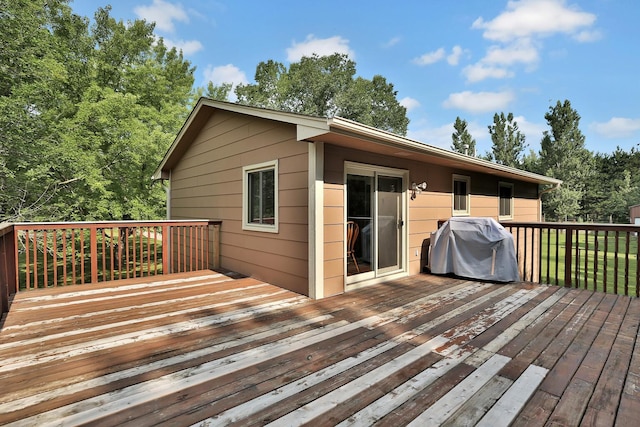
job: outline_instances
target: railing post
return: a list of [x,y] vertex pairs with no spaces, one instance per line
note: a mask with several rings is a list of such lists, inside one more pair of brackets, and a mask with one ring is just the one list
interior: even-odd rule
[[565,263],[564,286],[567,287],[572,287],[572,245],[573,247],[572,238],[572,230],[566,227],[565,232]]
[[17,292],[17,272],[18,270],[16,265],[17,261],[16,253],[18,248],[17,239],[18,234],[15,230],[13,225],[9,225],[0,231],[0,318],[3,313],[9,312],[9,297]]
[[170,227],[166,224],[162,226],[162,259],[163,275],[170,274],[169,268],[170,262]]
[[97,227],[90,227],[90,245],[91,267],[91,283],[98,283],[98,266],[97,243]]

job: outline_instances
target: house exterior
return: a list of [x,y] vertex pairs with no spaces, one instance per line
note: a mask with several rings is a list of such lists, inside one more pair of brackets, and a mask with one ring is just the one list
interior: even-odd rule
[[[221,266],[314,298],[321,298],[341,293],[350,289],[421,272],[425,265],[425,242],[440,220],[459,215],[491,217],[501,221],[539,221],[541,217],[540,186],[558,186],[562,181],[445,150],[341,118],[321,118],[245,106],[202,98],[197,104],[154,174],[154,179],[169,180],[168,214],[171,219],[222,219],[220,238],[220,260]],[[347,257],[347,226],[349,222],[357,224],[358,234],[354,243],[355,257]]]
[[640,205],[634,205],[629,208],[630,210],[630,215],[629,213],[630,218],[630,222],[631,224],[640,225]]

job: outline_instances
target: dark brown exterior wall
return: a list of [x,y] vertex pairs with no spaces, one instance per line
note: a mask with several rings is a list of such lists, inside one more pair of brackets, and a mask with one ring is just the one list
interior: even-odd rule
[[388,157],[332,145],[325,144],[325,187],[324,191],[325,205],[325,249],[324,253],[325,289],[325,296],[343,292],[344,288],[344,205],[344,162],[348,161],[391,168],[409,170],[409,185],[413,182],[419,183],[426,181],[428,185],[427,191],[408,201],[408,223],[409,231],[408,242],[409,274],[416,274],[421,272],[424,266],[424,246],[431,233],[437,229],[438,220],[446,220],[452,216],[452,180],[454,174],[469,176],[471,180],[471,191],[470,212],[471,216],[491,217],[498,220],[499,208],[498,182],[506,182],[514,184],[514,221],[539,221],[538,184],[501,179],[492,175],[472,173],[461,170],[399,158]]

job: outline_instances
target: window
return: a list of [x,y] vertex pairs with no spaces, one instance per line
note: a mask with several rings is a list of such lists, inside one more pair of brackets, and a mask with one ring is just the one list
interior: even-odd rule
[[453,178],[453,215],[470,215],[470,179],[468,176],[454,175]]
[[278,165],[277,161],[273,161],[260,164],[249,166],[243,168],[243,229],[247,230],[273,232],[278,232]]
[[499,184],[499,219],[513,219],[513,184],[501,182]]

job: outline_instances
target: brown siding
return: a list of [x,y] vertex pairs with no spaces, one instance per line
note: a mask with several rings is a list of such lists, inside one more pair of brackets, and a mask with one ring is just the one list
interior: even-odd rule
[[[499,210],[498,187],[500,182],[512,182],[490,175],[480,174],[406,159],[389,157],[325,144],[325,216],[330,208],[333,214],[330,225],[325,217],[325,280],[332,280],[332,289],[338,290],[343,287],[344,273],[343,269],[344,229],[341,222],[338,226],[334,221],[336,207],[343,207],[344,162],[349,161],[386,167],[409,170],[409,185],[413,182],[419,183],[426,181],[428,185],[427,191],[408,201],[408,223],[409,231],[408,242],[409,274],[416,274],[422,271],[424,266],[426,240],[437,227],[438,220],[445,220],[452,216],[452,175],[457,174],[471,177],[471,188],[470,215],[498,218]],[[538,185],[514,180],[514,221],[538,221],[539,204],[537,195]],[[339,256],[341,268],[331,268],[332,274],[327,274],[327,262],[334,266]],[[342,275],[338,285],[334,282]],[[333,245],[340,238],[340,245]],[[342,220],[345,214],[341,210]]]
[[[296,141],[296,126],[220,111],[216,111],[185,153],[179,163],[171,172],[171,219],[201,218],[222,220],[220,253],[222,267],[304,294],[308,293],[308,153],[306,143]],[[279,159],[279,232],[275,234],[242,230],[242,167]]]

